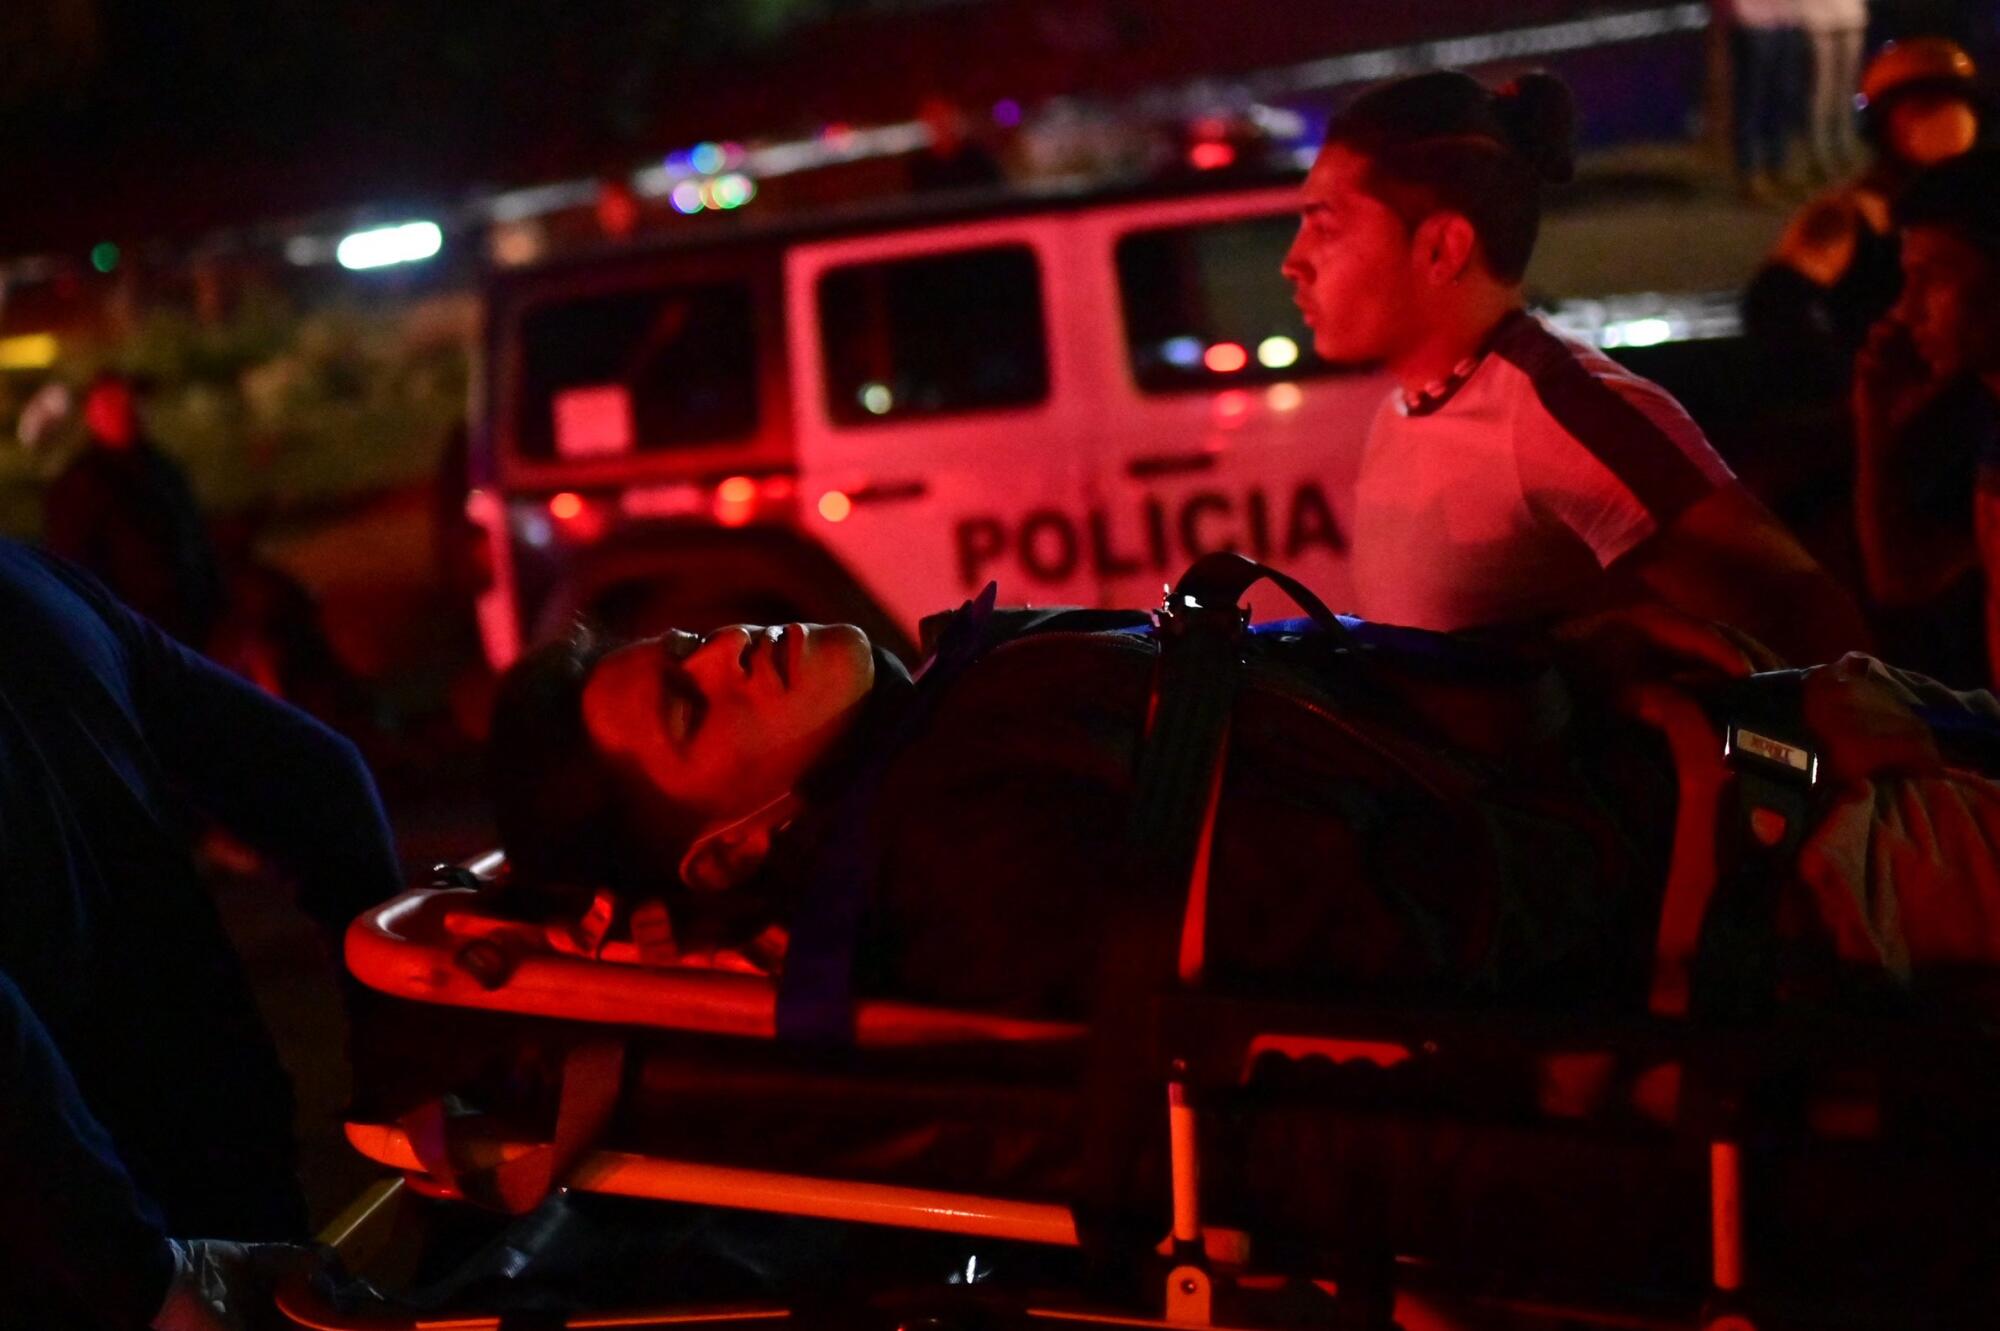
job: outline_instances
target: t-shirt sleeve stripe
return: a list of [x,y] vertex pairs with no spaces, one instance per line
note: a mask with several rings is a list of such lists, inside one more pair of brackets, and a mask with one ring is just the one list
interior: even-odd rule
[[[1553,420],[1613,474],[1661,528],[1725,481],[1704,468],[1690,452],[1694,448],[1707,455],[1713,451],[1691,418],[1662,390],[1634,376],[1632,384],[1654,398],[1664,421],[1611,385],[1576,355],[1575,351],[1536,320],[1529,319],[1495,348],[1496,353],[1526,374],[1538,398]],[[1717,458],[1717,472],[1727,475]]]

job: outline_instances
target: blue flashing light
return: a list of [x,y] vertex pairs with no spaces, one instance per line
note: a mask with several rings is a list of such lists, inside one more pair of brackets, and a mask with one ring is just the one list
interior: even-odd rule
[[723,169],[726,164],[726,154],[722,145],[714,142],[703,142],[695,147],[690,154],[690,164],[695,172],[705,175],[715,174]]

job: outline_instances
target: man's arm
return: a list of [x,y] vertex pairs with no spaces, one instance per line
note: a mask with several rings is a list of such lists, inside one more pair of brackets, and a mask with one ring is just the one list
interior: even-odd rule
[[71,583],[124,640],[131,664],[133,695],[149,744],[170,776],[181,784],[194,804],[296,878],[301,906],[337,939],[358,911],[393,896],[403,885],[391,833],[375,783],[355,745],[299,709],[271,696],[174,640],[89,581],[69,575]]
[[1682,612],[1738,628],[1796,663],[1818,663],[1870,646],[1870,634],[1856,604],[1764,506],[1738,485],[1726,485],[1694,503],[1613,566],[1614,578]]
[[1918,455],[1909,428],[1940,390],[1899,324],[1887,318],[1876,325],[1855,361],[1852,397],[1856,452],[1856,528],[1870,596],[1884,607],[1919,604],[1938,596],[1979,561],[1972,532],[1924,511],[1914,480],[1937,467],[1934,459]]

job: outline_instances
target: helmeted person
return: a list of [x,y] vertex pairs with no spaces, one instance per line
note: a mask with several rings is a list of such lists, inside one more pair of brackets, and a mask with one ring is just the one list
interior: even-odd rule
[[12,542],[0,545],[0,831],[0,867],[9,923],[0,944],[0,1304],[8,1326],[207,1328],[238,1326],[271,1250],[206,1240],[303,1240],[307,1214],[295,1171],[292,1090],[188,847],[192,818],[209,816],[295,879],[301,904],[335,939],[356,910],[397,890],[401,877],[375,786],[352,744],[170,638],[76,568]]
[[1857,101],[1873,160],[1854,181],[1809,201],[1789,222],[1772,254],[1744,292],[1745,330],[1769,350],[1783,370],[1825,388],[1845,383],[1849,360],[1871,327],[1893,304],[1900,282],[1893,212],[1895,201],[1919,171],[1972,149],[1981,128],[1975,66],[1968,52],[1947,38],[1924,36],[1889,44],[1870,61],[1862,76]]
[[1734,625],[1794,660],[1827,659],[1862,643],[1866,632],[1850,599],[1738,481],[1682,408],[1664,391],[1525,310],[1522,284],[1539,228],[1542,187],[1571,177],[1574,116],[1568,89],[1549,75],[1529,75],[1494,93],[1461,72],[1439,71],[1374,88],[1336,116],[1303,189],[1301,227],[1283,266],[1321,357],[1335,364],[1380,363],[1400,384],[1373,421],[1357,480],[1351,554],[1355,612],[1371,620],[1442,630],[1547,620],[1637,600],[1661,601],[1688,615]]

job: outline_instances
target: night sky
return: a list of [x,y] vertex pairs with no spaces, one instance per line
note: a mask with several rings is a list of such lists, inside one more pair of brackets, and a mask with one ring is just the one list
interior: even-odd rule
[[0,7],[0,148],[10,181],[0,219],[0,252],[74,246],[84,235],[185,234],[254,213],[287,212],[384,198],[421,198],[489,181],[503,184],[630,164],[654,144],[656,120],[690,85],[689,71],[713,71],[774,48],[799,24],[846,7],[826,0],[508,0],[504,5],[442,0],[9,0]]

